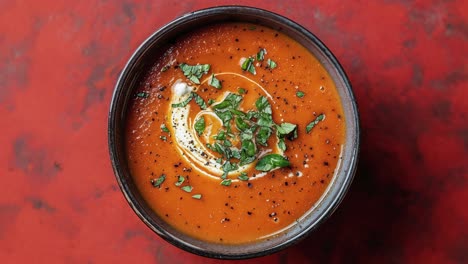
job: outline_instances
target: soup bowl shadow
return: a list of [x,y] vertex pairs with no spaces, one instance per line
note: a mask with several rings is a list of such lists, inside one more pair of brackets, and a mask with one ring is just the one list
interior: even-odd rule
[[[152,230],[161,237],[170,243],[189,252],[208,257],[223,259],[242,259],[263,256],[276,252],[298,242],[315,229],[333,213],[344,197],[354,177],[359,151],[359,121],[357,108],[349,80],[338,61],[325,45],[314,35],[298,24],[280,15],[258,8],[239,6],[220,6],[201,10],[190,13],[174,20],[158,30],[142,43],[125,66],[116,84],[111,103],[108,122],[108,141],[111,160],[116,178],[123,194],[131,207],[142,221]],[[265,26],[284,33],[304,46],[320,61],[335,83],[342,103],[346,124],[346,134],[340,163],[336,170],[332,182],[317,204],[312,208],[291,227],[269,238],[248,243],[232,245],[202,241],[191,237],[175,229],[153,211],[143,198],[135,184],[129,170],[126,158],[125,139],[125,129],[127,110],[130,101],[143,77],[154,63],[154,59],[161,55],[166,45],[173,42],[177,37],[194,29],[211,24],[223,22],[246,22]]]

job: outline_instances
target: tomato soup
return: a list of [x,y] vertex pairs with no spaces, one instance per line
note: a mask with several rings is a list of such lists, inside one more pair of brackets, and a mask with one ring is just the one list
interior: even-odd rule
[[257,25],[242,23],[224,23],[208,26],[181,36],[162,51],[162,56],[154,58],[154,65],[141,83],[129,107],[126,126],[126,153],[131,174],[143,197],[154,211],[176,229],[195,238],[210,242],[230,244],[246,243],[271,237],[292,225],[318,203],[330,183],[339,164],[346,127],[341,103],[333,81],[319,61],[300,44],[278,31]]

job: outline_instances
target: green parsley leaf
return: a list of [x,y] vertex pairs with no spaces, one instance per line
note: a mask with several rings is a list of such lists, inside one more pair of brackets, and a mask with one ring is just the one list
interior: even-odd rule
[[208,105],[212,105],[214,102],[215,104],[215,100],[211,99],[208,100]]
[[163,132],[165,132],[169,133],[170,131],[169,130],[163,122],[163,125],[162,123],[160,127]]
[[202,195],[200,194],[194,194],[196,195],[192,195],[192,198],[200,200],[202,197]]
[[256,153],[256,149],[255,145],[252,140],[243,140],[242,142],[242,146],[241,151],[244,151],[247,156],[249,157],[253,157]]
[[213,136],[214,139],[219,140],[225,140],[226,138],[225,131],[221,130],[219,130],[218,134]]
[[262,48],[260,48],[260,49],[256,56],[257,61],[263,61],[264,59],[264,57],[266,53],[266,49]]
[[254,59],[251,57],[249,57],[242,63],[241,68],[244,71],[248,71],[253,74],[256,75],[256,72],[254,64]]
[[136,94],[136,97],[141,98],[147,98],[149,97],[149,93],[147,92],[140,92]]
[[255,103],[256,107],[257,108],[259,112],[265,113],[272,114],[271,106],[267,98],[263,96],[260,96]]
[[241,172],[239,176],[238,175],[238,179],[242,181],[246,181],[250,179],[249,178],[246,172]]
[[305,93],[301,91],[297,91],[296,94],[296,96],[300,98],[304,97]]
[[195,102],[199,105],[202,110],[204,110],[208,107],[207,106],[205,102],[201,96],[194,92],[191,92],[192,96],[195,100]]
[[268,154],[260,159],[257,163],[255,169],[256,169],[260,171],[269,171],[273,169],[278,168],[286,167],[290,165],[290,163],[286,158],[281,155],[277,154]]
[[277,67],[277,63],[270,59],[268,59],[267,62],[267,67],[271,69],[273,69]]
[[224,186],[230,186],[232,181],[231,179],[225,179],[223,180],[222,180],[220,184]]
[[287,147],[286,146],[285,142],[283,138],[279,138],[278,143],[278,148],[282,150],[283,151],[285,151]]
[[190,94],[184,101],[174,104],[171,105],[173,108],[184,107],[188,105],[193,98],[193,94],[195,93],[190,93]]
[[165,180],[166,179],[166,175],[164,174],[162,174],[159,178],[155,179],[153,179],[150,181],[153,186],[154,187],[158,187],[158,189]]
[[238,117],[235,119],[236,127],[241,131],[243,131],[249,128],[250,127],[248,123],[245,122],[242,118]]
[[178,176],[178,181],[174,184],[177,186],[181,186],[185,180],[185,177],[181,175]]
[[209,82],[209,86],[210,85],[216,88],[217,89],[221,89],[222,87],[222,85],[220,81],[215,76],[215,74],[213,74],[212,73],[211,78]]
[[325,115],[323,114],[319,114],[321,115],[317,116],[315,120],[309,123],[306,127],[306,132],[309,133],[319,122],[324,120],[325,119]]
[[193,187],[189,185],[187,185],[180,188],[182,189],[182,190],[189,193],[193,190]]
[[297,130],[297,125],[289,123],[283,123],[278,126],[276,126],[277,132],[278,132],[278,136],[284,136],[289,134],[295,130],[296,128]]
[[260,127],[257,133],[256,138],[258,144],[265,146],[267,146],[267,142],[270,137],[272,133],[272,130],[267,126],[264,126]]
[[186,77],[191,81],[196,84],[200,84],[200,78],[210,70],[210,66],[209,64],[205,64],[199,65],[201,64],[193,65],[189,65],[184,63],[180,63],[179,67],[183,72]]
[[200,116],[196,122],[195,121],[194,128],[199,136],[204,133],[205,127],[205,120],[203,116],[201,116],[201,118]]

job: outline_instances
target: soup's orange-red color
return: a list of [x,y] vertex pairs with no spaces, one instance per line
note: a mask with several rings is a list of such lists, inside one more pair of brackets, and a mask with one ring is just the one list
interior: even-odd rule
[[[257,25],[238,23],[228,23],[209,26],[182,36],[175,40],[159,58],[155,58],[154,66],[142,82],[138,92],[146,95],[134,98],[129,107],[126,128],[126,142],[128,162],[131,173],[144,198],[155,212],[175,228],[193,237],[207,241],[232,244],[250,242],[273,235],[293,224],[317,203],[332,180],[340,159],[345,129],[342,107],[335,86],[328,73],[315,57],[302,46],[280,32]],[[190,83],[178,67],[182,62],[190,65],[211,64],[210,72],[201,78],[202,82],[210,77],[211,73],[231,72],[244,76],[259,84],[273,96],[269,100],[273,110],[273,120],[278,124],[285,122],[297,124],[298,138],[292,141],[286,140],[287,148],[284,154],[289,160],[291,166],[267,172],[263,177],[253,177],[261,173],[253,168],[246,171],[249,181],[233,181],[230,186],[222,186],[219,180],[207,177],[188,162],[175,147],[174,133],[161,130],[162,125],[170,127],[168,116],[171,106],[171,88],[178,79]],[[224,87],[217,89],[205,83],[197,87],[197,93],[206,101],[217,98],[226,91],[237,93],[239,87],[246,88],[245,105],[253,104],[260,94],[246,79],[233,75],[217,75]],[[256,75],[241,69],[240,64],[245,58],[258,53],[260,49],[266,49],[265,62],[255,62]],[[326,117],[307,133],[305,127],[322,113]],[[154,187],[151,181],[159,178],[163,173],[166,178],[159,187]],[[273,69],[267,68],[266,58],[274,60],[278,66]],[[180,186],[176,186],[180,174],[186,179]],[[192,186],[191,193],[182,190],[182,186]],[[193,100],[190,104],[193,110],[198,107]],[[200,194],[199,200],[191,196],[195,194]],[[270,139],[269,144],[275,143]]]

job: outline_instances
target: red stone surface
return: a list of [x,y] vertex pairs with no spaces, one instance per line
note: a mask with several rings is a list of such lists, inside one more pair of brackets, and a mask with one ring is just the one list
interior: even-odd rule
[[0,173],[2,180],[0,191],[0,261],[5,263],[214,263],[218,261],[189,254],[167,243],[151,232],[131,210],[117,186],[108,157],[106,128],[109,103],[117,75],[133,51],[149,34],[176,17],[190,11],[214,5],[237,3],[261,7],[284,15],[302,24],[325,42],[341,62],[350,77],[360,109],[362,124],[362,151],[357,175],[348,195],[337,212],[321,228],[297,245],[273,255],[245,262],[266,263],[468,263],[468,37],[468,1],[280,1],[104,1],[29,0],[25,1],[0,1]]

